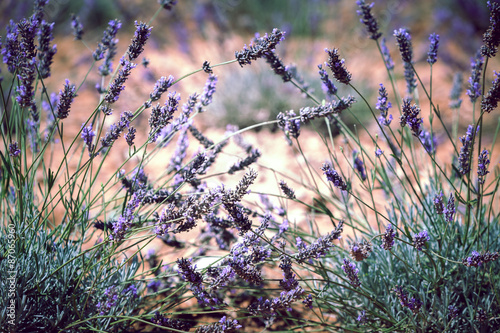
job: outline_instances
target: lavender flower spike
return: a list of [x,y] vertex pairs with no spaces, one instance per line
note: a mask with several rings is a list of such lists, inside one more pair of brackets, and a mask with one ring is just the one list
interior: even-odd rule
[[470,159],[472,151],[473,145],[474,127],[473,125],[469,125],[465,136],[460,137],[460,140],[463,146],[461,148],[459,156],[459,169],[461,174],[463,175],[467,174],[470,170],[471,166],[470,165]]
[[216,75],[209,75],[205,85],[204,90],[200,97],[200,102],[197,108],[200,113],[206,111],[202,108],[207,106],[212,102],[213,94],[215,93],[216,89],[216,85],[218,80]]
[[483,149],[483,150],[480,154],[478,160],[478,171],[477,169],[478,176],[478,180],[479,184],[485,184],[483,183],[485,182],[484,177],[490,172],[487,170],[490,163],[490,161],[488,157],[489,153],[487,149]]
[[432,33],[429,37],[430,44],[428,54],[427,62],[431,65],[433,65],[437,60],[437,55],[439,43],[439,35]]
[[279,185],[286,197],[292,200],[296,199],[296,197],[293,189],[288,186],[286,182],[282,179],[281,181],[280,179]]
[[491,12],[490,17],[490,25],[487,31],[484,33],[483,38],[484,45],[481,48],[481,54],[490,58],[494,57],[500,44],[500,4],[497,2],[488,1],[487,4]]
[[396,236],[396,233],[394,229],[391,224],[389,224],[386,229],[386,231],[382,237],[382,242],[381,247],[386,250],[391,250],[394,245],[394,240]]
[[131,44],[129,45],[127,53],[130,61],[132,61],[139,57],[139,55],[143,52],[144,48],[143,48],[145,44],[151,33],[152,27],[142,22],[139,23],[135,20],[136,31],[133,39]]
[[79,19],[79,17],[74,14],[72,14],[71,17],[71,25],[73,32],[74,38],[76,40],[81,40],[84,32],[83,30],[83,26]]
[[263,57],[267,54],[273,51],[276,47],[284,38],[284,32],[278,29],[273,29],[272,33],[269,35],[266,33],[263,37],[259,37],[255,39],[249,47],[245,45],[242,51],[235,52],[235,57],[241,67],[246,64],[251,64],[251,60],[256,60]]
[[332,97],[336,95],[338,89],[337,88],[334,84],[329,78],[327,73],[325,69],[323,69],[322,64],[318,65],[319,73],[322,83],[322,85],[323,89],[328,96]]
[[444,210],[443,193],[441,190],[440,194],[436,195],[433,200],[436,213],[437,214],[443,214]]
[[56,117],[60,119],[66,119],[69,114],[69,110],[75,96],[76,97],[77,96],[75,92],[76,88],[75,85],[71,84],[70,86],[70,83],[68,79],[65,79],[64,91],[60,91],[59,97],[59,101],[57,105],[57,108]]
[[14,143],[9,144],[9,155],[13,157],[16,157],[20,155],[21,151],[20,149],[17,141],[13,142]]
[[388,111],[392,106],[391,102],[388,102],[388,94],[385,87],[384,87],[382,83],[380,85],[379,92],[379,96],[377,102],[376,107],[380,112],[380,116],[378,119],[380,124],[382,125],[389,126],[392,121],[393,117],[392,115],[388,115]]
[[413,244],[416,249],[420,251],[421,251],[423,247],[430,238],[427,231],[424,230],[417,234],[414,234],[413,237]]
[[371,39],[376,40],[382,36],[382,33],[379,32],[377,21],[376,21],[371,12],[372,6],[373,8],[374,3],[369,4],[371,5],[366,4],[364,0],[357,0],[356,3],[360,9],[357,12],[358,16],[361,16],[360,22],[364,24],[367,29]]
[[327,62],[327,66],[331,69],[335,77],[338,81],[347,85],[349,84],[352,75],[349,73],[345,67],[345,60],[339,57],[338,49],[334,48],[335,49],[325,49],[329,56],[329,58]]
[[397,43],[399,47],[402,58],[404,62],[412,63],[413,49],[412,50],[411,36],[407,30],[408,29],[402,28],[394,31],[394,36],[396,37]]
[[129,127],[130,122],[133,117],[133,113],[129,111],[124,111],[120,117],[120,121],[116,124],[111,124],[110,131],[106,133],[105,137],[101,141],[101,146],[105,149],[111,146],[125,129]]
[[361,283],[358,276],[359,269],[357,269],[355,264],[350,262],[348,259],[343,259],[344,263],[345,264],[341,266],[350,281],[351,285],[356,288],[360,286],[362,284]]
[[174,81],[174,77],[170,75],[168,78],[162,76],[155,84],[153,92],[150,93],[150,97],[151,101],[155,101],[160,99],[162,94],[165,92],[173,85]]
[[50,75],[50,67],[52,63],[53,58],[57,51],[56,44],[50,47],[50,43],[53,39],[52,31],[53,29],[54,23],[50,24],[42,20],[39,30],[38,36],[39,43],[37,55],[39,60],[38,69],[41,78],[48,78]]
[[119,72],[117,76],[114,80],[110,85],[107,93],[104,98],[107,103],[111,104],[117,101],[122,90],[126,89],[125,88],[124,84],[130,74],[131,70],[136,67],[136,64],[130,62],[122,58],[120,63],[122,67]]
[[326,162],[325,162],[321,168],[321,170],[324,171],[325,176],[326,174],[327,179],[333,183],[335,187],[339,188],[344,191],[347,191],[347,186],[343,179],[341,177],[332,167],[330,163]]
[[467,89],[467,94],[474,105],[477,98],[481,96],[481,83],[480,85],[481,77],[482,67],[484,63],[483,57],[478,53],[476,56],[476,58],[471,60],[471,75],[469,79],[469,89]]
[[423,119],[419,117],[420,112],[420,108],[415,104],[412,106],[410,106],[411,99],[407,98],[403,100],[403,104],[402,109],[403,114],[400,118],[400,123],[403,128],[406,125],[408,125],[412,132],[413,136],[419,137],[422,130]]
[[92,131],[92,124],[86,127],[85,128],[83,123],[82,125],[82,129],[81,136],[89,152],[89,156],[92,157],[92,152],[95,146],[93,143],[93,139],[95,135],[95,131]]
[[446,220],[451,223],[453,222],[455,213],[456,211],[455,204],[455,200],[453,194],[450,194],[449,201],[448,199],[447,205],[444,211],[445,217]]
[[500,73],[495,71],[494,73],[496,77],[493,82],[492,86],[484,97],[484,98],[481,102],[481,108],[483,112],[487,112],[489,113],[493,110],[497,108],[499,100],[500,100]]
[[386,45],[386,42],[385,37],[381,39],[380,47],[384,58],[384,62],[387,69],[390,70],[394,69],[394,63],[389,51]]

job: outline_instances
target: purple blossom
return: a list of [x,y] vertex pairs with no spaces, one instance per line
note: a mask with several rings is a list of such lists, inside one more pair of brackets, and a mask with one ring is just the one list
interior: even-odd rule
[[313,299],[311,294],[308,294],[304,300],[301,302],[305,305],[304,306],[312,310],[313,306]]
[[128,146],[132,146],[134,143],[136,130],[134,127],[130,126],[126,135],[125,136],[126,141],[128,145]]
[[179,320],[175,319],[166,318],[157,311],[153,317],[151,318],[151,322],[154,324],[159,325],[165,327],[171,328],[182,331],[188,331],[192,328],[193,324]]
[[142,22],[135,21],[136,30],[132,42],[129,46],[127,52],[130,61],[132,61],[139,57],[139,56],[144,50],[144,46],[151,33],[152,27]]
[[173,85],[174,81],[174,77],[170,75],[168,78],[167,78],[163,76],[156,82],[154,87],[153,92],[150,93],[150,98],[152,102],[160,99],[162,94],[165,92]]
[[385,87],[384,87],[382,83],[380,85],[379,92],[379,96],[377,100],[376,108],[380,111],[379,123],[382,125],[389,126],[392,121],[393,117],[392,115],[388,115],[388,111],[392,106],[391,102],[388,101],[388,94]]
[[264,36],[255,38],[252,42],[250,46],[245,45],[242,51],[235,52],[235,57],[238,62],[241,66],[248,64],[251,64],[251,60],[256,60],[263,57],[273,51],[276,47],[284,38],[284,32],[280,30],[275,28],[269,36],[267,33]]
[[16,157],[20,155],[21,151],[20,149],[17,141],[15,141],[9,144],[9,155],[13,157]]
[[355,101],[354,97],[348,96],[347,98],[343,97],[337,101],[328,102],[324,105],[321,105],[313,107],[304,107],[299,110],[302,123],[306,123],[313,119],[320,117],[327,117],[336,114],[340,114],[344,110],[349,109]]
[[96,50],[93,54],[94,60],[96,61],[100,60],[104,58],[104,52],[109,49],[111,49],[111,53],[108,53],[108,58],[112,60],[112,58],[116,52],[116,42],[115,37],[118,31],[121,27],[121,22],[117,19],[109,21],[108,26],[104,32],[103,37]]
[[50,43],[53,39],[52,30],[53,32],[54,23],[49,23],[42,21],[40,25],[40,29],[38,33],[38,39],[39,43],[37,55],[39,60],[38,69],[41,78],[46,78],[50,76],[50,67],[53,61],[53,58],[57,51],[56,44],[50,47]]
[[472,252],[471,256],[464,259],[462,261],[463,264],[468,267],[478,267],[482,265],[484,263],[497,260],[499,257],[499,253],[497,252],[492,253],[488,251],[482,254],[481,254],[476,251],[472,251]]
[[487,170],[490,163],[490,161],[488,157],[489,153],[487,149],[483,149],[478,158],[478,171],[477,169],[478,176],[478,180],[479,184],[484,184],[485,180],[484,179],[484,177],[490,172]]
[[385,37],[381,39],[380,47],[381,47],[382,54],[384,58],[384,62],[386,67],[388,70],[392,70],[394,67],[394,63],[389,51],[386,45],[386,42]]
[[322,87],[324,91],[327,95],[331,97],[335,96],[338,90],[336,86],[334,84],[329,78],[327,73],[325,69],[323,69],[322,64],[318,65],[319,70],[319,74],[322,82]]
[[297,245],[298,253],[296,256],[297,260],[301,263],[307,260],[313,259],[313,258],[317,259],[327,254],[328,251],[334,246],[333,241],[341,238],[341,234],[343,230],[343,221],[339,221],[336,229],[332,231],[328,234],[317,239],[311,244],[307,247],[300,237],[297,237]]
[[474,127],[473,125],[469,125],[466,134],[460,138],[462,145],[459,156],[459,170],[462,175],[466,175],[470,171],[471,165],[471,155],[473,147]]
[[467,89],[467,94],[474,105],[477,98],[481,96],[481,77],[482,67],[484,63],[483,57],[478,53],[475,59],[471,59],[471,75],[468,81],[469,83],[469,89]]
[[412,63],[413,51],[411,39],[411,35],[409,34],[408,30],[404,28],[400,28],[399,30],[395,30],[394,32],[394,36],[396,37],[397,44],[399,48],[403,61],[411,64]]
[[433,200],[434,204],[434,209],[435,207],[436,214],[443,214],[444,212],[444,211],[443,192],[441,190],[440,194],[436,195]]
[[419,312],[422,305],[422,304],[421,300],[413,296],[410,300],[407,293],[401,286],[397,286],[392,290],[395,292],[399,299],[401,305],[408,308],[415,314]]
[[445,217],[446,220],[451,223],[452,221],[453,223],[455,212],[456,212],[455,205],[455,200],[453,194],[451,193],[446,207],[444,211]]
[[187,153],[187,149],[189,145],[189,141],[186,129],[179,134],[179,136],[174,153],[173,153],[170,161],[169,170],[173,170],[178,171],[181,169],[183,159],[185,158]]
[[95,146],[93,143],[93,139],[95,135],[95,131],[92,131],[92,124],[89,124],[89,126],[85,127],[83,123],[82,125],[81,137],[83,140],[85,145],[86,145],[89,152],[89,156],[91,157],[93,156],[92,151],[93,151]]
[[350,247],[350,254],[352,258],[356,261],[361,261],[369,257],[369,256],[372,251],[372,243],[369,241],[363,240],[360,242],[354,242]]
[[428,153],[433,154],[435,154],[437,145],[437,141],[436,137],[434,133],[431,134],[430,132],[424,130],[420,132],[419,138],[422,145]]
[[431,65],[433,65],[437,60],[437,55],[439,44],[439,35],[432,33],[429,37],[430,44],[429,47],[427,62]]
[[252,150],[248,156],[244,159],[239,161],[231,166],[228,171],[229,174],[233,174],[237,171],[243,170],[250,165],[256,162],[261,155],[261,151],[258,149],[252,149]]
[[366,324],[367,320],[366,316],[366,312],[364,309],[357,318],[357,321],[362,325]]
[[490,24],[488,30],[484,33],[483,38],[484,45],[481,48],[481,54],[490,58],[494,57],[500,44],[500,4],[497,2],[488,1],[487,4],[491,12],[490,17]]
[[323,171],[326,176],[328,181],[332,182],[335,187],[339,188],[344,191],[347,191],[348,188],[346,184],[340,175],[334,170],[329,162],[325,162],[321,168],[322,172]]
[[422,249],[430,238],[427,231],[424,230],[417,234],[414,234],[413,237],[413,245],[417,250],[422,251]]
[[344,265],[341,266],[344,272],[348,278],[351,285],[356,288],[360,286],[362,284],[361,283],[358,276],[359,269],[357,269],[355,264],[350,262],[348,259],[343,259]]
[[284,112],[280,112],[277,117],[278,125],[284,132],[289,145],[293,144],[289,138],[289,137],[298,138],[300,134],[300,119],[296,117],[296,113],[292,110]]
[[111,125],[109,132],[106,133],[105,137],[101,139],[101,146],[105,149],[109,147],[117,140],[120,135],[125,129],[129,127],[130,122],[133,117],[133,113],[126,111],[121,114],[119,122]]
[[192,265],[192,260],[191,258],[187,259],[181,258],[176,260],[178,267],[178,271],[177,271],[184,281],[186,281],[194,285],[201,285],[203,281],[203,278],[201,274],[195,270],[196,268],[197,267]]
[[56,117],[60,119],[66,119],[69,114],[70,107],[73,100],[77,95],[75,94],[76,88],[75,84],[70,84],[69,79],[65,79],[64,91],[60,90],[59,97],[59,101],[57,107]]
[[20,49],[18,38],[19,32],[17,26],[12,19],[9,24],[6,28],[7,32],[6,36],[1,53],[3,56],[3,62],[7,65],[9,73],[15,73],[17,69],[20,59],[19,55]]
[[454,319],[454,318],[458,317],[459,313],[459,311],[457,307],[453,305],[449,305],[448,308],[448,314],[450,318],[450,319]]
[[379,30],[377,22],[370,10],[373,8],[374,3],[366,4],[364,0],[357,0],[356,3],[360,9],[356,11],[358,16],[361,16],[360,22],[364,24],[366,27],[371,39],[376,40],[382,36],[382,34]]
[[288,66],[285,66],[281,59],[280,59],[276,53],[276,50],[272,50],[271,52],[265,52],[263,56],[268,64],[270,64],[271,69],[273,69],[274,73],[278,75],[282,78],[283,82],[288,82],[292,80],[293,75]]
[[285,181],[284,180],[280,180],[279,185],[286,197],[292,200],[296,199],[296,197],[293,189],[289,187]]
[[103,295],[104,295],[104,300],[97,303],[96,307],[99,312],[100,315],[103,315],[108,314],[117,303],[118,299],[118,294],[116,286],[112,286],[107,288],[106,288]]
[[213,94],[215,93],[216,89],[216,85],[218,80],[216,75],[209,75],[209,76],[206,82],[203,93],[200,96],[200,102],[198,106],[198,112],[202,112],[206,111],[202,108],[207,106],[212,103]]
[[109,87],[104,99],[107,103],[111,104],[117,101],[122,90],[126,89],[125,88],[124,84],[130,74],[131,70],[137,66],[135,63],[132,63],[122,58],[120,63],[122,67],[112,83],[110,83]]
[[383,153],[383,151],[379,148],[377,148],[375,152],[375,156],[378,157],[380,157]]
[[165,106],[160,107],[159,105],[153,107],[149,121],[150,130],[149,135],[149,142],[155,142],[160,134],[161,130],[173,119],[173,115],[175,111],[177,111],[180,99],[180,95],[176,94],[176,92],[172,92],[168,94],[168,99],[165,103]]
[[34,101],[33,98],[35,94],[33,84],[36,77],[36,67],[37,65],[35,56],[29,60],[27,58],[22,61],[18,69],[19,74],[17,76],[20,82],[16,89],[18,96],[15,97],[17,101],[21,107],[30,107],[34,105]]
[[339,54],[338,49],[334,48],[335,49],[325,49],[329,56],[329,58],[326,64],[332,71],[336,79],[340,82],[348,85],[351,79],[351,74],[347,70],[345,66],[345,60],[340,58]]
[[358,157],[360,156],[356,156],[354,160],[354,167],[358,172],[363,182],[364,181],[365,181],[367,177],[365,167],[363,161]]
[[135,217],[135,212],[142,203],[142,199],[144,198],[145,192],[144,190],[137,190],[132,196],[125,207],[124,211],[117,221],[113,222],[112,229],[113,227],[112,234],[109,236],[112,241],[116,243],[122,241],[124,238],[126,233],[130,228],[132,226],[132,222]]
[[482,101],[481,102],[481,108],[483,112],[487,112],[489,113],[493,110],[497,108],[499,100],[500,100],[500,73],[495,71],[494,73],[496,77],[493,82],[492,86],[484,97]]
[[402,109],[403,114],[400,118],[400,125],[403,127],[407,125],[409,126],[413,136],[418,137],[420,136],[422,130],[423,118],[419,117],[420,113],[420,108],[415,104],[410,106],[411,99],[407,98],[403,100],[403,104]]
[[84,33],[82,24],[80,21],[79,17],[74,14],[71,14],[71,25],[75,41],[76,40],[82,40],[82,37]]

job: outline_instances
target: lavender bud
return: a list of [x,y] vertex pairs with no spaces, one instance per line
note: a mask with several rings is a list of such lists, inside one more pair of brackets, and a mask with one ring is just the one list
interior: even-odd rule
[[56,45],[50,46],[50,42],[54,39],[52,34],[54,23],[50,24],[42,20],[38,36],[39,43],[37,55],[39,60],[38,69],[41,78],[46,78],[50,76],[50,67],[53,61],[53,57],[57,51]]
[[104,315],[110,312],[115,305],[116,307],[116,304],[118,300],[118,294],[116,286],[112,286],[107,288],[106,288],[104,292],[104,301],[101,301],[97,303],[96,307],[99,312],[100,315]]
[[423,247],[424,247],[426,243],[430,238],[427,231],[424,230],[417,234],[414,234],[413,237],[413,245],[417,250],[421,251]]
[[462,260],[462,262],[465,266],[470,267],[478,267],[482,265],[484,263],[497,260],[500,256],[498,252],[496,252],[492,253],[488,251],[483,254],[481,254],[476,251],[472,251],[472,255]]
[[357,269],[355,264],[350,262],[348,259],[343,259],[344,263],[345,264],[341,266],[350,281],[351,285],[356,288],[360,286],[362,284],[360,283],[358,275],[359,269]]
[[457,307],[453,305],[449,305],[448,308],[449,313],[448,314],[450,318],[450,319],[454,319],[454,318],[458,317],[459,313],[459,311]]
[[345,59],[340,59],[338,49],[333,49],[325,49],[329,56],[329,58],[326,64],[331,69],[333,73],[335,78],[340,82],[348,85],[351,79],[351,75],[345,67]]
[[437,55],[439,43],[439,35],[432,33],[429,37],[430,44],[428,54],[427,62],[431,65],[433,65],[437,60]]
[[484,184],[485,180],[484,179],[484,177],[490,172],[487,170],[490,163],[490,161],[488,157],[489,153],[487,149],[483,149],[478,158],[478,171],[477,169],[478,176],[478,180],[479,184]]
[[267,33],[262,37],[255,38],[255,39],[249,47],[245,45],[242,51],[235,52],[235,57],[241,67],[246,64],[251,64],[251,60],[256,60],[263,57],[267,54],[273,51],[276,47],[284,38],[285,33],[278,29],[273,29],[272,33],[269,36]]
[[305,107],[301,108],[299,112],[301,117],[302,122],[306,123],[313,119],[320,117],[327,117],[336,114],[340,114],[344,110],[350,108],[355,101],[354,97],[350,96],[346,98],[342,97],[340,100],[327,103],[325,105],[321,105],[313,107]]
[[369,241],[363,240],[360,242],[354,242],[350,247],[350,254],[353,259],[357,261],[361,261],[365,259],[369,256],[372,251],[372,243]]
[[403,104],[402,109],[403,114],[400,118],[400,124],[403,128],[406,124],[409,126],[412,132],[413,136],[419,137],[422,130],[423,119],[419,118],[420,112],[420,108],[415,104],[412,106],[410,106],[411,99],[407,98],[403,100]]
[[396,236],[396,233],[391,224],[389,224],[386,228],[384,235],[382,235],[382,242],[381,247],[386,250],[391,250],[394,245],[394,240]]
[[144,46],[151,33],[152,27],[142,22],[139,23],[135,21],[136,30],[131,44],[129,45],[127,53],[130,61],[132,61],[139,57],[139,56],[144,50]]
[[366,312],[364,309],[357,318],[357,321],[361,324],[359,325],[363,325],[366,324],[367,320],[366,316]]
[[68,79],[65,79],[64,91],[60,90],[59,99],[59,103],[58,101],[57,108],[56,117],[60,119],[66,119],[69,114],[70,107],[73,99],[77,96],[75,92],[76,90],[76,86],[70,83]]
[[325,69],[323,69],[322,64],[318,65],[319,70],[319,74],[322,82],[322,87],[326,94],[331,97],[335,96],[338,90],[336,86],[334,84],[329,78],[327,73]]
[[408,31],[408,30],[404,28],[400,28],[399,30],[395,30],[394,32],[394,36],[396,37],[397,44],[399,47],[400,51],[403,61],[408,63],[412,63],[413,50],[411,40],[411,36]]
[[150,128],[149,137],[149,142],[156,142],[161,130],[168,125],[173,118],[173,114],[177,111],[180,99],[180,95],[176,94],[176,92],[171,92],[168,96],[168,100],[166,101],[165,106],[160,107],[159,105],[153,107],[149,121]]
[[107,57],[110,61],[116,52],[115,50],[117,41],[115,39],[116,34],[121,27],[121,22],[118,20],[110,20],[108,26],[104,32],[103,37],[96,50],[93,54],[94,60],[96,61],[100,60],[104,58],[104,53],[107,49],[109,52]]
[[326,162],[325,162],[321,168],[321,170],[324,171],[325,176],[326,174],[327,179],[333,183],[335,187],[339,188],[344,191],[347,191],[348,188],[344,181],[338,173],[332,167],[330,163]]
[[122,90],[126,89],[125,88],[124,84],[130,74],[131,70],[136,67],[136,64],[130,62],[122,58],[121,62],[122,68],[120,69],[118,74],[110,85],[106,95],[105,95],[104,99],[107,103],[111,104],[117,101]]
[[176,3],[177,5],[177,0],[158,0],[158,2],[163,8],[167,10],[171,10]]
[[499,100],[500,100],[500,73],[495,71],[494,73],[496,77],[493,82],[492,86],[481,102],[481,108],[483,112],[487,112],[489,113],[493,110],[497,108]]
[[111,146],[117,139],[124,130],[129,127],[130,122],[133,117],[133,113],[129,111],[124,111],[120,117],[120,121],[116,124],[111,124],[110,131],[106,133],[105,137],[101,139],[101,146],[105,149]]
[[95,146],[93,144],[93,139],[95,135],[95,131],[92,131],[92,124],[86,127],[82,123],[82,129],[81,136],[84,142],[84,143],[87,147],[89,152],[89,156],[92,157],[92,152]]
[[495,56],[497,49],[500,44],[500,4],[496,2],[488,1],[487,4],[491,12],[490,17],[490,25],[487,31],[484,33],[483,38],[484,45],[481,48],[481,54],[490,58]]
[[363,161],[358,157],[360,156],[356,156],[354,160],[354,166],[355,168],[358,172],[363,182],[364,181],[365,181],[367,177],[365,167]]
[[74,39],[77,40],[81,40],[84,33],[83,28],[83,26],[79,19],[79,17],[74,14],[71,14],[71,26],[73,31]]
[[280,180],[279,185],[286,197],[292,200],[296,199],[296,197],[293,189],[289,187],[285,181],[284,180]]
[[258,149],[254,149],[249,153],[251,154],[244,159],[239,161],[233,165],[232,165],[228,171],[229,174],[233,174],[237,171],[243,170],[245,168],[253,163],[257,161],[257,160],[261,155],[261,151]]
[[362,17],[360,20],[366,27],[371,39],[376,40],[382,36],[382,33],[379,32],[377,22],[373,16],[371,12],[372,6],[373,8],[374,3],[369,4],[371,5],[366,4],[364,0],[357,0],[356,3],[360,9],[356,11],[358,15]]
[[16,157],[20,155],[21,151],[20,149],[17,141],[16,141],[9,144],[9,155],[13,157]]
[[433,200],[436,213],[437,214],[443,214],[444,210],[443,193],[441,190],[440,194],[435,196]]
[[386,45],[386,41],[384,37],[383,39],[382,37],[380,45],[382,53],[384,58],[384,62],[387,69],[390,70],[394,69],[394,63],[389,51]]
[[471,166],[470,165],[470,160],[473,147],[474,127],[473,125],[469,125],[465,136],[460,137],[460,140],[463,146],[461,148],[459,156],[459,169],[461,174],[463,175],[467,174],[470,170]]
[[455,205],[455,200],[453,194],[450,194],[449,201],[448,199],[447,205],[444,211],[445,217],[446,220],[451,223],[452,221],[453,223],[455,212],[456,212]]
[[421,131],[419,138],[422,145],[429,154],[434,154],[436,153],[437,141],[435,134],[427,131]]
[[264,57],[266,61],[270,66],[273,70],[275,74],[279,75],[282,78],[283,82],[287,82],[291,81],[292,77],[292,73],[288,70],[288,67],[284,65],[281,59],[277,56],[276,51],[277,50],[271,50],[273,51],[264,53]]
[[333,241],[341,238],[341,234],[343,230],[343,221],[339,221],[337,228],[328,234],[328,235],[320,237],[307,247],[302,240],[297,236],[297,247],[299,251],[296,258],[300,263],[314,258],[317,259],[327,254],[329,249],[334,246]]
[[200,97],[200,102],[197,108],[200,113],[206,111],[202,108],[207,106],[212,103],[212,97],[216,90],[216,85],[218,80],[216,75],[209,75],[205,85],[204,90]]
[[482,67],[484,63],[483,58],[479,52],[476,56],[476,58],[471,60],[471,75],[468,81],[469,83],[469,89],[467,89],[467,94],[474,105],[477,98],[481,96],[481,83],[480,85],[481,77]]
[[392,106],[391,102],[388,101],[388,94],[385,87],[381,84],[380,83],[379,94],[377,101],[376,107],[380,112],[380,116],[378,119],[380,124],[382,125],[389,126],[392,121],[393,117],[392,115],[388,115],[388,111]]
[[134,127],[130,126],[128,130],[128,132],[125,136],[126,141],[128,145],[128,146],[132,146],[134,144],[136,129]]
[[162,76],[155,84],[153,92],[150,93],[150,97],[151,101],[156,101],[160,99],[162,94],[165,92],[173,85],[174,81],[174,77],[170,75],[168,78]]

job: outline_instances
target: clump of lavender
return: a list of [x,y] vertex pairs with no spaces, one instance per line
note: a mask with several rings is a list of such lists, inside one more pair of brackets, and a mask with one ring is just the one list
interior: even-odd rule
[[427,62],[431,65],[433,65],[437,60],[437,55],[439,44],[439,35],[432,33],[429,37],[430,44],[429,47]]
[[361,261],[369,257],[369,256],[372,251],[372,244],[371,242],[366,240],[362,240],[361,242],[354,242],[350,247],[350,251],[349,251],[352,258],[356,261]]
[[17,141],[16,141],[9,144],[9,155],[13,157],[16,157],[20,155],[21,151],[20,149]]
[[411,36],[405,27],[398,30],[394,30],[394,35],[396,38],[404,64],[405,72],[405,77],[407,84],[407,90],[410,95],[416,87],[416,83],[415,74],[413,70],[413,50],[411,40]]
[[334,83],[330,80],[328,75],[325,69],[323,67],[321,63],[319,66],[318,64],[319,73],[322,83],[322,87],[326,94],[331,98],[335,96],[338,90]]
[[79,17],[74,14],[71,14],[71,26],[73,31],[74,39],[77,40],[81,40],[84,33],[82,24],[80,21]]
[[484,177],[490,172],[487,170],[490,163],[490,161],[488,157],[489,153],[487,149],[483,149],[478,158],[478,171],[477,169],[478,176],[478,183],[483,185],[485,181]]
[[385,87],[384,87],[382,83],[380,85],[379,91],[379,95],[377,101],[376,107],[380,112],[380,116],[378,119],[380,124],[382,125],[389,126],[392,121],[393,117],[392,115],[388,115],[388,111],[392,106],[391,102],[388,101],[388,94]]
[[414,234],[413,237],[413,245],[418,251],[422,251],[422,249],[430,238],[427,231],[424,230],[417,234]]
[[394,229],[390,223],[386,228],[386,230],[384,234],[382,236],[382,242],[381,247],[386,250],[391,250],[394,245],[394,240],[396,236],[396,233]]
[[488,30],[484,33],[483,38],[484,45],[481,48],[481,54],[490,58],[494,57],[500,44],[500,4],[496,2],[488,1],[487,4],[490,11],[490,24]]
[[326,64],[332,71],[335,77],[338,81],[347,85],[349,84],[352,76],[347,70],[345,66],[345,60],[340,58],[339,54],[338,49],[334,48],[335,49],[325,49],[329,56],[328,60]]
[[459,156],[459,170],[462,175],[466,175],[470,171],[471,165],[470,166],[471,161],[470,160],[472,152],[473,147],[474,127],[473,125],[469,125],[466,134],[460,138],[462,145]]
[[481,82],[480,84],[481,78],[482,67],[484,63],[483,56],[478,52],[475,59],[471,59],[471,75],[468,81],[469,83],[469,89],[467,89],[467,94],[474,105],[477,98],[481,96]]
[[107,103],[111,104],[117,101],[122,90],[126,89],[125,88],[124,84],[131,72],[131,70],[137,66],[135,63],[132,63],[122,58],[120,62],[122,68],[120,69],[118,74],[111,84],[109,86],[107,93],[104,98]]
[[374,3],[366,4],[364,0],[357,0],[356,3],[360,9],[356,11],[359,17],[361,16],[360,22],[364,24],[366,27],[371,39],[376,40],[382,36],[382,32],[379,32],[378,24],[370,10],[374,7]]
[[280,180],[279,185],[281,189],[287,198],[293,200],[296,198],[294,190],[288,186],[286,182],[284,180]]
[[76,89],[75,85],[70,83],[68,79],[65,79],[64,91],[60,90],[59,99],[57,106],[56,117],[60,119],[66,119],[69,114],[70,107],[73,100],[77,95],[75,94]]
[[410,106],[411,100],[410,98],[405,98],[403,101],[402,111],[403,113],[400,118],[400,125],[403,127],[407,125],[409,126],[413,136],[418,137],[420,136],[422,130],[423,118],[419,117],[420,113],[420,108],[415,104]]
[[488,251],[482,254],[476,251],[472,251],[472,255],[462,260],[462,262],[465,266],[470,267],[478,267],[488,262],[497,260],[499,257],[499,253],[497,252],[492,253]]
[[343,259],[344,265],[341,266],[344,272],[347,276],[351,285],[356,288],[360,286],[362,284],[361,283],[358,276],[359,270],[360,269],[357,269],[355,264],[350,262],[348,259]]
[[499,100],[500,100],[500,73],[499,73],[495,71],[494,73],[496,77],[493,82],[492,86],[484,97],[481,102],[481,109],[483,112],[487,112],[489,113],[493,110],[497,108]]
[[284,38],[285,33],[278,29],[273,29],[272,33],[268,36],[267,32],[264,36],[255,38],[252,42],[252,44],[248,47],[245,45],[242,51],[235,51],[235,57],[238,62],[241,66],[248,64],[251,64],[251,60],[256,60],[263,57],[267,54],[271,53],[276,47]]
[[146,42],[150,36],[152,28],[148,25],[142,22],[135,21],[136,30],[134,36],[131,43],[128,48],[127,52],[130,62],[138,58],[140,54],[144,51],[144,46]]
[[307,247],[299,236],[297,239],[297,247],[299,250],[298,254],[296,255],[296,259],[301,263],[311,259],[317,259],[322,256],[326,255],[330,248],[334,246],[333,241],[341,238],[341,234],[343,230],[343,222],[342,220],[338,222],[336,229],[329,233],[328,235],[320,237]]
[[347,185],[342,178],[337,172],[337,171],[333,169],[330,163],[326,162],[325,162],[321,168],[321,169],[324,173],[326,175],[327,179],[333,183],[335,187],[339,188],[344,191],[347,191],[348,188]]

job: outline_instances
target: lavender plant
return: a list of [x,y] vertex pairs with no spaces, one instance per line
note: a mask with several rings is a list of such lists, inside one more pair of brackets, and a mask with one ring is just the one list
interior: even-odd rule
[[[207,60],[196,69],[177,79],[167,72],[152,85],[150,95],[136,103],[136,109],[115,111],[137,69],[134,61],[147,53],[153,22],[135,22],[136,31],[128,48],[121,50],[117,38],[122,22],[112,19],[92,56],[89,72],[96,71],[102,83],[95,95],[95,105],[82,125],[70,126],[83,84],[68,78],[58,96],[46,84],[57,47],[51,46],[53,25],[44,21],[43,8],[48,1],[36,0],[32,17],[10,23],[2,40],[3,70],[1,114],[0,227],[1,327],[10,332],[154,332],[323,331],[390,331],[394,332],[491,331],[500,330],[499,189],[500,181],[495,142],[500,124],[495,117],[499,97],[499,75],[487,69],[500,44],[498,4],[487,2],[492,15],[482,46],[472,62],[468,104],[460,102],[460,88],[454,87],[451,106],[439,106],[432,94],[433,68],[439,65],[439,34],[431,34],[425,63],[429,66],[429,75],[418,72],[409,28],[395,30],[392,48],[377,22],[373,4],[357,1],[357,13],[380,57],[378,65],[387,69],[388,82],[378,83],[378,99],[372,100],[360,93],[341,48],[325,48],[324,63],[312,67],[325,95],[315,95],[293,67],[285,64],[276,51],[287,35],[280,28],[254,38],[235,52],[232,60],[213,65]],[[283,110],[276,118],[241,129],[230,125],[222,138],[211,138],[196,125],[201,113],[210,113],[211,102],[217,98],[218,68],[223,65],[241,71],[258,61],[265,61],[273,72],[307,99],[294,110]],[[304,161],[302,169],[281,172],[261,161],[267,147],[255,147],[244,138],[249,129],[272,125],[281,129],[291,150]],[[341,119],[356,104],[363,104],[373,116],[373,128],[358,122],[366,141]],[[317,135],[324,144],[324,160],[316,164],[301,144],[304,135]],[[449,114],[471,109],[468,129],[458,138],[450,132]],[[186,97],[174,91],[179,82],[192,75],[206,75],[206,84]],[[224,184],[216,167],[230,143],[241,151],[235,164],[225,165],[223,175],[236,185]],[[260,173],[274,172],[276,192],[253,193]],[[77,43],[86,38],[83,25],[74,14],[71,22]],[[319,119],[325,122],[328,132],[303,130]],[[397,91],[396,72],[406,79],[406,92]],[[161,1],[158,10],[176,10],[176,1]],[[392,60],[388,49],[400,50],[401,62]],[[483,124],[496,122],[496,133],[488,133]],[[148,129],[138,123],[143,116],[149,116]],[[161,251],[150,251],[150,244],[162,244]],[[338,90],[333,80],[343,84]]]

